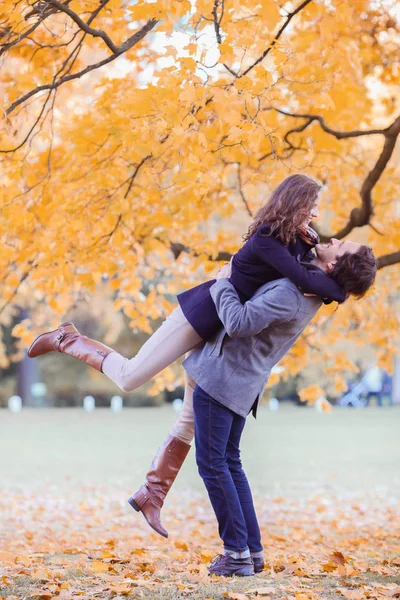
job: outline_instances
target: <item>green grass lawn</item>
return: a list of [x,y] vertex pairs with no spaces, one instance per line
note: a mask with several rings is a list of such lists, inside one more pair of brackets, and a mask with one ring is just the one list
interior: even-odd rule
[[[249,416],[243,436],[243,463],[254,488],[260,492],[275,495],[302,494],[316,488],[336,488],[369,492],[371,488],[388,487],[394,492],[400,490],[400,407],[370,408],[362,410],[335,408],[332,414],[318,413],[313,409],[285,405],[277,413],[271,412],[265,407],[261,407],[257,420]],[[0,412],[0,481],[2,486],[39,486],[44,483],[71,486],[75,484],[113,484],[130,488],[140,484],[155,451],[177,416],[169,405],[162,408],[125,409],[117,415],[106,409],[99,409],[90,415],[79,409],[25,409],[21,414],[11,414],[5,410]],[[203,485],[197,474],[193,450],[187,460],[176,485],[177,489],[188,488],[203,491]]]
[[[244,431],[242,456],[245,467],[253,486],[263,494],[302,494],[315,487],[370,491],[371,487],[388,486],[394,491],[400,489],[400,407],[377,408],[372,407],[362,410],[336,408],[331,414],[317,413],[314,409],[284,405],[278,412],[271,412],[265,407],[261,407],[257,420],[249,417]],[[126,409],[116,414],[106,409],[99,409],[89,414],[79,409],[25,409],[21,414],[11,414],[5,410],[0,412],[0,453],[3,458],[0,468],[1,486],[35,486],[52,483],[59,485],[112,483],[134,487],[140,484],[158,445],[169,430],[177,415],[170,406],[150,408]],[[203,485],[197,474],[194,452],[190,452],[176,486],[203,490]]]

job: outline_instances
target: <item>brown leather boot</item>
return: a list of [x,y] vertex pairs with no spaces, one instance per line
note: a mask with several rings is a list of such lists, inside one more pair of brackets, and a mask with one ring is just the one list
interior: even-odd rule
[[59,328],[53,331],[45,333],[36,338],[28,350],[28,355],[31,359],[53,351],[65,353],[79,360],[100,371],[104,360],[113,350],[105,345],[95,340],[82,336],[72,323],[63,323]]
[[143,514],[148,524],[158,533],[163,537],[168,538],[168,533],[161,523],[160,513],[164,500],[170,489],[191,447],[177,438],[170,435],[168,435],[159,448],[148,471],[145,484],[140,487],[139,490],[128,499],[129,504],[137,511]]

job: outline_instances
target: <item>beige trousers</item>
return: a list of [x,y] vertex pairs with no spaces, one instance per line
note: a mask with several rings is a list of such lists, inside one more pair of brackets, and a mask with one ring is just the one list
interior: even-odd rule
[[[125,392],[134,390],[150,380],[156,375],[179,358],[203,343],[202,339],[188,322],[179,305],[142,347],[136,356],[130,359],[125,358],[117,352],[110,353],[105,359],[102,366],[103,373]],[[191,444],[194,434],[193,399],[193,391],[196,384],[185,372],[185,392],[183,406],[179,417],[170,433],[185,443]]]

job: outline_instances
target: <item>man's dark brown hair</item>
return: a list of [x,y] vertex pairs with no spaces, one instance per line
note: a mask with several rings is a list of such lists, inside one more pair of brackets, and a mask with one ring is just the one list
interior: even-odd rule
[[346,253],[339,257],[331,275],[344,289],[346,293],[353,295],[358,299],[362,298],[374,282],[377,269],[377,260],[370,247],[364,245],[355,253]]

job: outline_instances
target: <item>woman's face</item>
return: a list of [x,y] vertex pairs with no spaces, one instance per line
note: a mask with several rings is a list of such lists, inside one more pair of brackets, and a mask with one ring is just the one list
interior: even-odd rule
[[305,221],[304,220],[303,226],[307,227],[310,223],[313,220],[318,218],[319,214],[319,207],[321,196],[321,191],[320,191],[312,208],[311,209],[309,214]]

